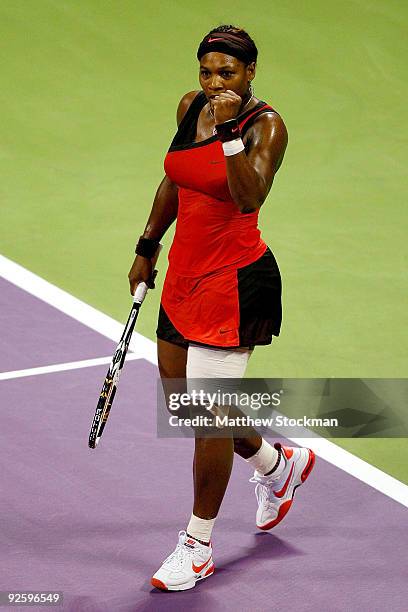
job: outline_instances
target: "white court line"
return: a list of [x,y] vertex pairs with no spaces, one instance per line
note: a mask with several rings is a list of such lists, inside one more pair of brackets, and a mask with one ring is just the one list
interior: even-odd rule
[[[386,473],[326,439],[303,427],[296,427],[297,430],[302,437],[287,437],[287,430],[283,427],[278,427],[274,426],[274,431],[289,440],[300,446],[306,446],[314,451],[316,455],[362,481],[403,505],[408,507],[408,486]],[[277,415],[283,416],[277,411],[273,411],[274,423]]]
[[[118,342],[123,330],[123,324],[78,299],[5,257],[0,254],[0,276],[78,321],[108,338]],[[362,481],[408,508],[408,486],[328,440],[316,437],[307,437],[307,444],[316,454],[325,460]],[[136,332],[131,341],[130,348],[137,356],[157,365],[156,344]],[[291,441],[301,445],[305,445],[305,438],[295,438]]]
[[[0,276],[69,316],[101,334],[118,343],[124,328],[124,323],[120,323],[112,318],[45,280],[16,263],[1,255],[0,256]],[[154,342],[138,333],[134,332],[129,346],[129,350],[152,363],[157,364],[156,346]],[[129,311],[131,306],[131,299],[129,295]]]
[[[0,374],[0,380],[7,380],[38,375],[72,370],[96,366],[110,363],[112,359],[112,355],[110,356],[102,357],[84,360],[56,364],[45,366],[36,367],[28,369],[2,372]],[[126,356],[126,361],[140,359],[138,354],[128,352]]]
[[408,486],[395,478],[386,473],[326,439],[321,437],[311,438],[306,437],[304,438],[289,438],[291,441],[300,446],[306,446],[312,449],[316,455],[381,492],[396,501],[408,508]]

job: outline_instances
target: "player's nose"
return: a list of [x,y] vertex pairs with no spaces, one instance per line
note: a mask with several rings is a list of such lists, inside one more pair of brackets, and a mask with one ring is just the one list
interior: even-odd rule
[[223,82],[220,76],[218,75],[214,75],[211,80],[209,86],[210,91],[215,93],[223,90]]

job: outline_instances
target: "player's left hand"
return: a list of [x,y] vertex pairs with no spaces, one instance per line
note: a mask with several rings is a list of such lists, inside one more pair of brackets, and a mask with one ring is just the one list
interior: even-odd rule
[[212,102],[215,124],[219,124],[234,118],[238,115],[242,102],[242,98],[237,94],[231,90],[221,93],[214,98]]

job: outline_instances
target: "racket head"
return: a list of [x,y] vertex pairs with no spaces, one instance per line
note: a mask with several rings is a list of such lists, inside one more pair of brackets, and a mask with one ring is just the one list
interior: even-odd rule
[[90,431],[88,444],[90,448],[94,449],[97,445],[101,436],[109,415],[113,400],[115,396],[117,387],[118,376],[114,377],[110,376],[110,370],[105,379],[95,412]]
[[133,330],[135,317],[132,317],[132,324],[127,336],[121,339],[113,357],[107,374],[104,381],[95,412],[89,435],[88,446],[93,449],[97,446],[109,415],[113,400],[115,396],[120,374],[123,367],[131,334]]

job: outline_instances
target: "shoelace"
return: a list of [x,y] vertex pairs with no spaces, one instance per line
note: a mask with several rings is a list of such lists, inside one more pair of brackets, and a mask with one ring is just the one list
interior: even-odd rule
[[269,492],[266,486],[262,485],[259,483],[256,485],[255,492],[258,504],[262,501],[267,503],[269,500]]
[[257,483],[255,488],[255,492],[258,504],[262,501],[267,503],[271,501],[272,497],[271,496],[272,489],[271,484],[278,482],[282,475],[276,478],[270,478],[265,483],[264,477],[254,475],[254,476],[249,479],[249,482],[253,483]]
[[173,566],[174,567],[181,567],[184,563],[186,557],[192,558],[194,555],[195,549],[191,548],[191,549],[184,545],[184,541],[186,533],[185,531],[180,531],[178,535],[179,535],[179,540],[175,551],[166,558],[165,563]]

